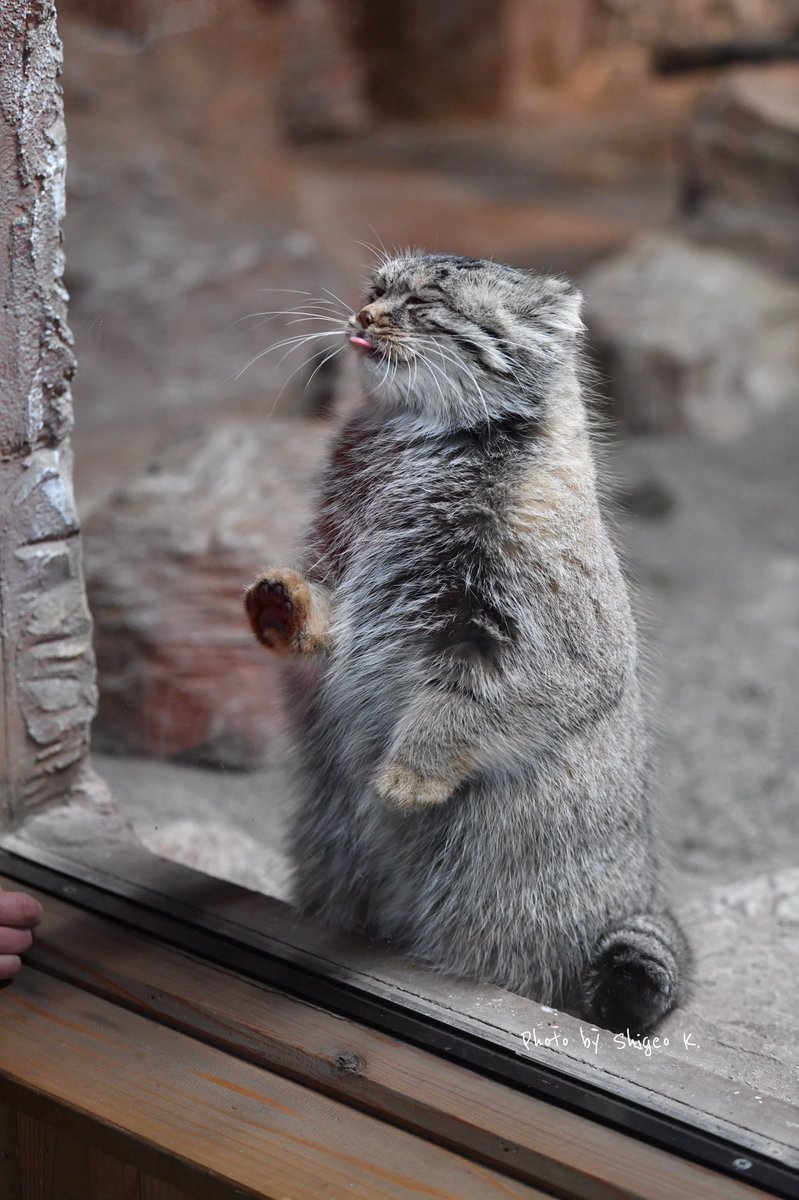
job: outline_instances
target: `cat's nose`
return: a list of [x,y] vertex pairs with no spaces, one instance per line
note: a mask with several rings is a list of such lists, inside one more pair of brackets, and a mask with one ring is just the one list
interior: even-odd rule
[[368,307],[364,307],[357,315],[356,319],[362,328],[366,329],[369,325],[373,323],[374,318],[372,313]]

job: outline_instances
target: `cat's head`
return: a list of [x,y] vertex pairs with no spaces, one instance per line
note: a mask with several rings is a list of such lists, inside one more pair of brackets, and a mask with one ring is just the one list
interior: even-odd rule
[[561,279],[537,275],[487,260],[421,253],[400,255],[382,262],[372,274],[361,309],[348,320],[347,335],[359,352],[368,387],[376,401],[410,412],[435,426],[459,427],[527,411],[532,415],[542,401],[554,369],[573,358],[576,339],[582,328],[580,317],[581,295],[573,285]]

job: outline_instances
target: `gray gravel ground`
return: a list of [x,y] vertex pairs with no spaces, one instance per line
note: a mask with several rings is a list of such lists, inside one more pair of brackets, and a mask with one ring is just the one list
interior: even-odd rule
[[736,446],[708,446],[675,435],[627,442],[618,464],[631,480],[658,480],[673,498],[673,510],[661,519],[623,518],[621,530],[642,606],[653,696],[653,714],[658,725],[658,800],[682,893],[799,862],[799,759],[799,469],[799,413],[772,423]]

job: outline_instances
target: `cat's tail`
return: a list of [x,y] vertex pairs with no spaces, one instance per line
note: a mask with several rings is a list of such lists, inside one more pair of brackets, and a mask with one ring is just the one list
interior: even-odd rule
[[645,1035],[675,1006],[685,1000],[690,980],[693,956],[684,933],[671,913],[662,909],[655,912],[636,914],[619,921],[599,936],[592,950],[590,963],[583,980],[586,1016],[604,1028],[637,1036]]

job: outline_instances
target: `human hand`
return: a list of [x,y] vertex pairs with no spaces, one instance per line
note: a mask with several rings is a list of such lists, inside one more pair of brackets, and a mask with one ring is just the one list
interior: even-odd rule
[[23,892],[3,891],[0,887],[0,982],[10,980],[22,967],[20,955],[29,948],[33,940],[32,930],[43,918],[43,909],[37,900]]

